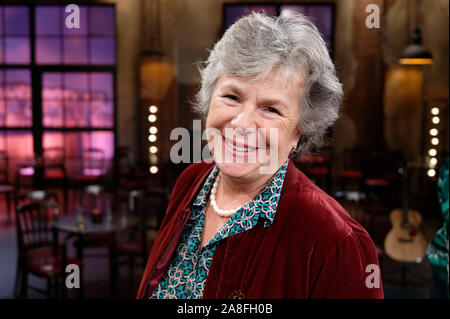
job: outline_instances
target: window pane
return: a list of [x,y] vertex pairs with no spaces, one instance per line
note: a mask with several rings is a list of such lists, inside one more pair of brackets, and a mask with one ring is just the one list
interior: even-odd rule
[[62,101],[52,100],[45,100],[42,102],[43,112],[43,125],[46,127],[63,127],[64,124],[63,119],[63,106]]
[[35,28],[36,35],[59,35],[61,32],[61,7],[51,6],[36,6],[35,22]]
[[0,6],[0,36],[3,35],[4,30],[3,29],[3,10],[4,12],[3,6]]
[[91,73],[91,81],[90,79],[91,87],[91,94],[92,96],[97,98],[101,97],[103,99],[113,99],[113,75],[110,73]]
[[5,59],[4,61],[4,56],[3,51],[4,53],[3,46],[3,39],[1,38],[1,34],[0,36],[0,64],[6,63]]
[[114,115],[113,110],[114,110],[113,106],[113,102],[110,100],[93,100],[91,103],[91,125],[94,127],[113,127],[114,120],[113,117]]
[[5,75],[4,71],[0,69],[0,126],[5,126],[6,122],[6,105],[5,101],[6,95],[6,85],[4,77]]
[[62,99],[63,95],[62,88],[62,75],[63,74],[54,72],[50,73],[47,72],[43,74],[43,78],[42,83],[43,87],[42,98],[45,100],[58,100]]
[[105,131],[98,132],[67,132],[63,133],[59,132],[44,132],[43,143],[44,147],[64,147],[66,159],[66,168],[70,177],[82,173],[81,157],[84,149],[91,148],[97,148],[103,150],[105,157],[105,169],[106,173],[111,172],[112,164],[112,159],[114,155],[114,136],[113,132]]
[[1,121],[3,125],[11,127],[12,126],[32,126],[32,120],[31,97],[30,74],[28,70],[14,69],[16,70],[7,70],[2,73],[3,82],[2,87],[2,108],[3,112]]
[[60,39],[56,38],[36,38],[36,62],[39,64],[57,64],[61,63],[61,48]]
[[90,60],[91,64],[115,64],[115,42],[114,38],[90,38]]
[[73,72],[64,73],[64,80],[63,85],[65,89],[64,92],[64,98],[69,101],[88,101],[89,99],[88,77],[88,73]]
[[0,98],[0,126],[4,127],[6,124],[6,104],[4,99],[2,98]]
[[34,157],[33,148],[33,139],[32,135],[30,131],[17,131],[13,132],[7,132],[7,142],[8,146],[7,147],[9,156],[12,157],[25,159],[29,159]]
[[44,73],[42,83],[43,87],[42,96],[43,100],[42,104],[43,110],[43,125],[47,127],[64,127],[63,105],[62,100],[63,96],[62,75],[61,73],[51,72],[53,73]]
[[5,31],[6,35],[25,35],[29,34],[29,11],[28,7],[22,6],[5,6],[4,9]]
[[64,39],[64,64],[87,64],[88,61],[87,56],[87,39],[83,37],[72,37]]
[[63,133],[61,132],[44,132],[43,137],[43,148],[45,149],[55,147],[62,147],[64,146],[64,142]]
[[315,24],[321,33],[325,36],[331,36],[332,34],[333,24],[332,10],[331,6],[311,6],[309,9],[309,15],[314,18],[313,20]]
[[29,39],[24,37],[19,38],[17,37],[13,38],[5,38],[5,62],[9,64],[26,64],[30,63],[30,50]]
[[89,118],[90,118],[89,113],[89,103],[80,101],[64,101],[64,121],[65,127],[90,127]]
[[333,17],[332,6],[328,5],[283,5],[280,9],[281,16],[288,16],[294,13],[301,13],[311,18],[313,22],[317,27],[320,32],[323,36],[325,40],[330,52],[331,50],[332,41],[333,23]]
[[86,127],[88,124],[88,104],[89,98],[88,81],[88,77],[87,73],[65,73],[64,76],[64,125],[67,127]]
[[30,162],[33,158],[33,139],[32,135],[30,131],[0,131],[0,150],[5,151],[7,156],[9,160],[8,166],[9,178],[9,182],[13,183],[15,180],[15,173],[20,165]]
[[89,140],[91,147],[101,149],[104,151],[105,157],[107,159],[112,159],[114,156],[114,135],[112,132],[104,131],[100,131],[98,132],[94,132],[88,133],[89,135]]
[[268,15],[272,15],[272,16],[276,15],[276,10],[275,6],[271,5],[226,5],[225,8],[225,29],[229,28],[230,26],[240,18],[249,14],[253,11],[258,12],[264,12]]
[[5,72],[6,78],[5,76],[6,90],[6,97],[9,99],[27,99],[31,100],[31,84],[30,73],[28,70],[20,69],[15,70],[8,70]]
[[114,21],[115,19],[114,12],[114,8],[110,6],[101,6],[97,7],[90,7],[90,33],[95,36],[99,35],[108,36],[113,36],[115,33],[115,25]]
[[92,73],[90,82],[91,84],[91,122],[94,127],[113,127],[114,119],[113,92],[113,77],[111,73]]
[[32,118],[31,101],[27,100],[6,100],[6,126],[12,127],[31,126],[32,124]]
[[[62,13],[62,19],[61,19],[63,27],[63,33],[65,36],[78,35],[76,36],[82,35],[87,36],[88,32],[87,23],[88,22],[87,7],[85,6],[79,6],[80,10],[80,18],[79,20],[80,24],[80,28],[75,28],[69,29],[66,25],[66,18],[71,14],[70,12],[66,13],[65,11],[65,7],[61,7]],[[72,21],[70,17],[68,21]]]
[[295,13],[300,13],[304,15],[308,15],[308,9],[306,5],[282,5],[280,9],[280,15],[284,17],[288,16]]

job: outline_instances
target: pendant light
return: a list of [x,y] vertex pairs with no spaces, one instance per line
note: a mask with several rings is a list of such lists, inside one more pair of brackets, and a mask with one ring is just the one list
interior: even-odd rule
[[[419,16],[420,0],[416,0],[415,5],[414,19],[415,27],[412,38],[412,42],[405,48],[401,56],[398,60],[399,64],[404,65],[429,65],[433,63],[433,59],[431,53],[427,49],[422,46],[422,38],[421,31],[419,27]],[[409,6],[411,2],[408,2],[408,17],[409,15]],[[409,16],[408,19],[408,30],[410,30],[409,25]]]
[[398,60],[400,64],[405,65],[428,65],[433,63],[433,59],[431,53],[427,49],[422,46],[422,40],[420,28],[416,27],[413,33],[412,43],[405,48],[401,56]]

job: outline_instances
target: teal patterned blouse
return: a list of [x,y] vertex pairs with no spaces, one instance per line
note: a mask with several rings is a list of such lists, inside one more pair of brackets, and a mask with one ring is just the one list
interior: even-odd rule
[[253,200],[240,208],[230,217],[226,223],[218,232],[204,247],[200,247],[205,218],[206,204],[214,181],[219,172],[217,164],[212,170],[192,206],[192,212],[181,236],[178,246],[167,271],[160,282],[156,287],[150,299],[201,299],[209,269],[218,243],[225,238],[250,230],[260,222],[264,222],[265,227],[270,226],[274,220],[288,163],[287,159],[286,161]]

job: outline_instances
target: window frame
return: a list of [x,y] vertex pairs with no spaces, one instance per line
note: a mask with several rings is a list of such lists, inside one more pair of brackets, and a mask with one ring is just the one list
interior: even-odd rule
[[[117,36],[118,32],[117,21],[117,8],[115,3],[100,3],[93,1],[80,1],[77,5],[81,6],[110,7],[114,7],[114,19],[115,60],[114,64],[94,65],[96,64],[36,64],[36,45],[35,18],[35,7],[56,6],[63,7],[73,3],[73,1],[18,1],[4,0],[1,5],[2,7],[9,6],[24,6],[29,8],[29,28],[30,50],[30,64],[12,64],[0,63],[0,70],[4,71],[16,69],[24,69],[29,70],[31,79],[31,96],[32,122],[31,126],[0,126],[0,132],[26,131],[30,132],[33,138],[33,151],[34,159],[42,157],[43,151],[43,136],[45,132],[58,132],[62,133],[71,132],[92,132],[101,131],[113,133],[113,139],[114,143],[113,148],[112,167],[114,168],[116,163],[117,135],[117,59],[118,45]],[[58,72],[62,73],[79,72],[87,73],[94,72],[106,72],[112,75],[113,86],[112,90],[113,94],[112,100],[113,108],[113,125],[109,127],[45,127],[43,121],[43,108],[42,87],[43,74],[48,72]],[[114,169],[112,178],[116,178]]]

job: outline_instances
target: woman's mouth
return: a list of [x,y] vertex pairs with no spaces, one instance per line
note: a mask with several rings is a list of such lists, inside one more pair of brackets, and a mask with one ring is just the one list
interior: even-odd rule
[[246,145],[238,146],[234,144],[230,141],[224,138],[224,143],[232,149],[238,152],[249,152],[253,151],[257,149],[257,147],[251,147]]

